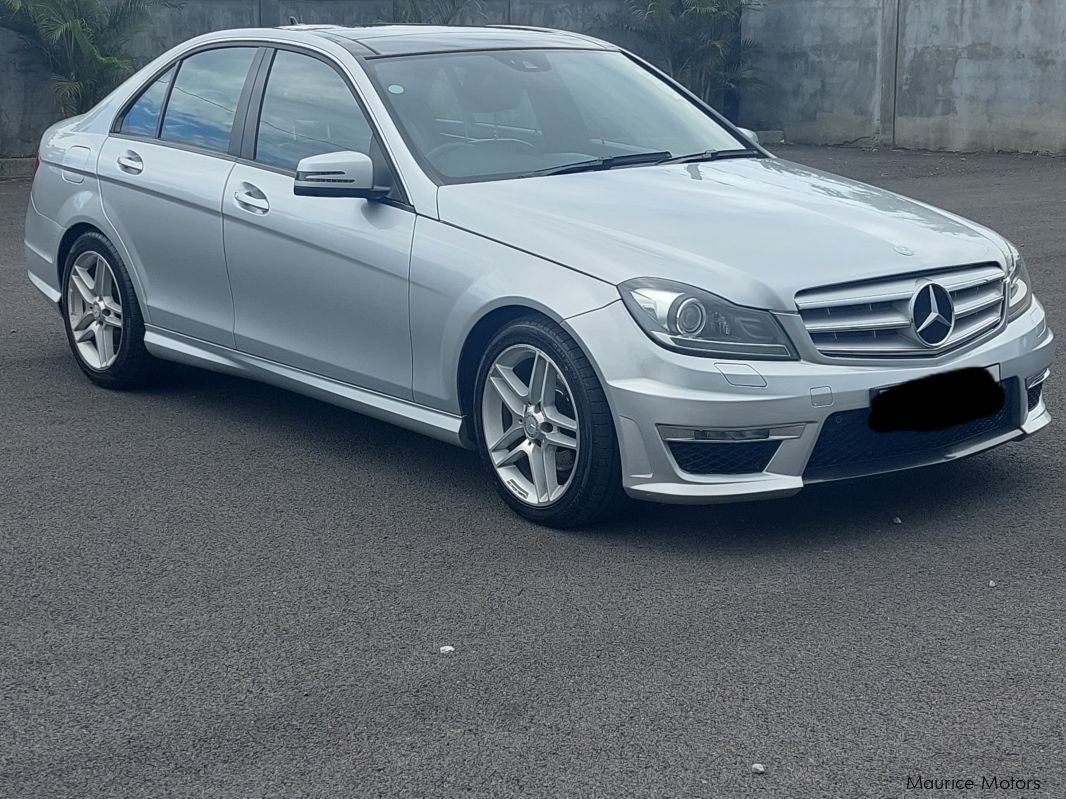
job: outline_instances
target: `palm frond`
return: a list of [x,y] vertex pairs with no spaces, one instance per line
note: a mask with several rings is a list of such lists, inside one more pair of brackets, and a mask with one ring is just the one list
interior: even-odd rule
[[0,0],[0,25],[16,31],[40,51],[52,70],[52,90],[59,106],[66,113],[80,113],[92,107],[119,83],[134,66],[128,52],[130,39],[148,25],[154,8],[178,6],[174,0]]
[[53,75],[51,79],[51,86],[57,102],[62,112],[67,115],[77,114],[84,92],[84,84],[75,78],[67,76]]
[[106,19],[103,27],[107,34],[119,40],[127,39],[147,29],[151,21],[152,12],[160,8],[179,8],[181,3],[170,0],[120,0],[107,9]]
[[626,0],[622,10],[605,19],[607,29],[623,33],[640,43],[641,54],[660,66],[708,102],[720,94],[752,83],[758,79],[754,56],[757,51],[754,41],[740,39],[740,17],[744,8],[754,4],[756,0]]

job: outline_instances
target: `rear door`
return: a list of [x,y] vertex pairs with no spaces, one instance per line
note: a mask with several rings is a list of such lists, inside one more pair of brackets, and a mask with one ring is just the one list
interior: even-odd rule
[[104,209],[143,277],[148,315],[154,326],[233,348],[233,305],[223,250],[221,208],[224,188],[235,161],[230,149],[240,141],[232,132],[250,87],[253,62],[257,63],[260,49],[248,45],[219,47],[196,52],[162,73],[127,109],[101,151],[98,165]]
[[[411,356],[408,299],[408,283],[415,214],[405,203],[353,88],[331,61],[303,51],[279,49],[265,68],[253,96],[242,158],[230,174],[223,204],[225,250],[234,295],[236,347],[242,351],[349,384],[403,398],[411,396]],[[347,149],[365,153],[375,160],[375,182],[395,186],[392,200],[381,201],[336,197],[303,197],[294,195],[295,168],[300,158]]]

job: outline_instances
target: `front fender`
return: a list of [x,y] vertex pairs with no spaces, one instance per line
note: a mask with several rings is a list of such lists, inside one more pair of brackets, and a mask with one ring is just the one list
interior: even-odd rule
[[458,383],[459,362],[463,346],[477,322],[502,307],[524,307],[540,313],[569,329],[565,319],[599,308],[618,299],[617,289],[611,284],[456,227],[420,216],[416,225],[411,265],[410,305],[413,365],[413,392],[415,401],[449,413],[461,414]]

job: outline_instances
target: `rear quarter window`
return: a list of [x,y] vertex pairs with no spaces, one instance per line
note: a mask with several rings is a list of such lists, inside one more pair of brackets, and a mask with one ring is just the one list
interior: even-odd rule
[[119,132],[124,134],[154,137],[158,134],[160,116],[167,92],[175,72],[175,67],[171,67],[144,90],[140,96],[127,111],[120,126]]

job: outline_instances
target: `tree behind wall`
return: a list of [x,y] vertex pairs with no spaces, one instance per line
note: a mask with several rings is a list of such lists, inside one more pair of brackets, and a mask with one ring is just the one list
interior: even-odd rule
[[612,27],[636,39],[643,54],[707,102],[729,113],[739,89],[760,84],[754,61],[759,46],[751,39],[741,38],[740,22],[743,9],[752,5],[752,0],[627,0],[624,10],[607,23]]
[[148,26],[154,8],[174,5],[170,0],[123,0],[105,5],[98,0],[0,0],[0,25],[22,35],[46,60],[52,73],[51,82],[58,106],[65,115],[80,114],[90,109],[132,71],[133,63],[127,52],[131,38]]
[[420,24],[451,25],[462,24],[465,19],[469,24],[479,22],[484,14],[479,0],[394,0],[394,20],[388,20],[403,24]]

